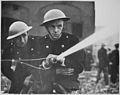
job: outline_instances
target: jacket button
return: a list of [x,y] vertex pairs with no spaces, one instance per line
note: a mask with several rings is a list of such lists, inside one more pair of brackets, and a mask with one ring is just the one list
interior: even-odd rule
[[32,37],[32,40],[34,40],[34,37]]
[[65,37],[68,38],[68,36]]
[[31,48],[31,52],[32,51],[35,49]]
[[66,47],[64,46],[66,45],[61,45],[62,48]]
[[17,53],[18,54],[19,54],[18,50]]
[[46,46],[46,48],[49,48],[49,46]]

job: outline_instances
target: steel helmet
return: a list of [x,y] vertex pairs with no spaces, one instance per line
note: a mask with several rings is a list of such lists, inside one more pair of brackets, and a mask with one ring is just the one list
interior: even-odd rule
[[44,16],[44,20],[41,24],[41,26],[43,26],[47,23],[51,21],[59,19],[63,19],[65,21],[69,20],[71,18],[67,17],[66,16],[61,10],[57,9],[53,9],[51,10],[50,10],[47,12],[46,13]]
[[21,21],[17,21],[13,23],[12,23],[9,28],[9,37],[8,35],[7,40],[12,39],[19,36],[28,31],[33,27],[31,26],[29,26],[25,23]]

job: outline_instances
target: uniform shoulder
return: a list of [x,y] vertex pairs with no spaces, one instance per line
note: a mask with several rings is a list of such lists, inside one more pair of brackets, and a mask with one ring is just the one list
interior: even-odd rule
[[39,44],[41,37],[39,36],[31,36],[31,34],[28,38],[28,43],[26,44],[30,47],[37,46]]
[[66,36],[72,36],[72,34],[64,32],[63,31],[63,35]]
[[74,34],[70,34],[70,33],[63,32],[64,37],[72,38],[77,39],[78,39]]
[[41,36],[40,40],[42,41],[45,40],[43,41],[50,39],[49,36],[50,35],[43,35],[45,36]]
[[30,35],[29,37],[28,35],[28,39],[30,40],[33,39],[31,40],[37,39],[41,39],[43,37],[39,36]]

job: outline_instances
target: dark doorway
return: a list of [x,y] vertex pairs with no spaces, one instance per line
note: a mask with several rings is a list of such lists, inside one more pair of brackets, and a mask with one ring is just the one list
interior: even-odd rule
[[82,24],[80,23],[72,23],[72,33],[78,37],[81,38],[82,36]]

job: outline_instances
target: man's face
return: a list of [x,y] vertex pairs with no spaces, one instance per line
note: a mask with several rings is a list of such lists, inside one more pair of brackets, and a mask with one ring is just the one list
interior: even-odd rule
[[27,32],[19,36],[14,39],[14,44],[15,42],[16,46],[20,47],[24,47],[26,44],[28,40],[28,36]]
[[54,40],[58,39],[62,36],[61,35],[63,28],[64,21],[62,20],[57,20],[50,22],[46,27],[48,31],[50,34],[49,34],[51,39]]

